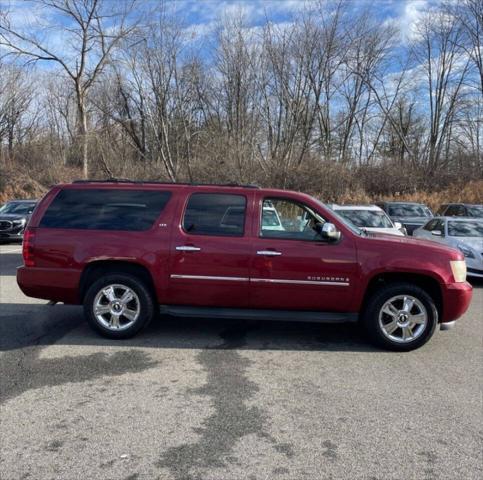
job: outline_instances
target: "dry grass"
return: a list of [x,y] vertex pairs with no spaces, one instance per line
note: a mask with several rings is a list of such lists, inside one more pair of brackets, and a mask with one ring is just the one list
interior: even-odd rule
[[[369,204],[380,200],[395,201],[412,201],[424,203],[435,210],[443,203],[456,202],[483,204],[483,180],[472,181],[464,184],[454,184],[447,188],[436,192],[429,192],[422,190],[406,193],[396,193],[388,195],[371,195],[355,182],[346,171],[337,171],[332,175],[331,169],[324,170],[327,188],[325,191],[315,191],[314,186],[321,183],[315,180],[313,184],[307,183],[307,177],[303,175],[298,177],[304,179],[301,183],[287,186],[296,190],[306,191],[315,195],[323,201],[344,204]],[[52,184],[68,182],[81,177],[81,169],[70,167],[56,167],[55,170],[47,168],[26,173],[24,169],[17,168],[3,169],[0,173],[0,203],[16,198],[40,198]],[[101,177],[107,177],[103,173]],[[398,189],[395,184],[394,190]],[[351,183],[353,187],[348,188]]]
[[2,170],[0,177],[0,203],[13,199],[28,199],[39,198],[45,193],[46,189],[43,185],[29,175],[12,170]]
[[[367,204],[382,200],[389,201],[408,201],[424,203],[434,210],[437,210],[441,204],[446,203],[459,202],[477,204],[483,204],[483,180],[469,182],[463,185],[453,185],[443,190],[436,192],[417,191],[413,193],[388,195],[384,196],[374,196],[372,197],[362,190],[347,191],[338,197],[337,203],[346,204]],[[320,195],[321,199],[324,196]]]

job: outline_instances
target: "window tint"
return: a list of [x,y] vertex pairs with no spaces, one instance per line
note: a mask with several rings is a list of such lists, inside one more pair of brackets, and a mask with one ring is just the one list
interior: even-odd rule
[[169,200],[170,192],[142,190],[90,189],[66,189],[60,191],[48,208],[40,223],[40,227],[75,229],[87,229],[137,231],[148,230],[153,224]]
[[243,236],[244,230],[246,207],[246,199],[243,195],[221,194],[211,194],[197,193],[190,196],[183,220],[183,229],[191,234],[222,236]]
[[447,216],[465,216],[465,210],[464,206],[460,205],[451,205],[448,209],[446,213]]
[[261,221],[260,236],[266,238],[275,238],[295,240],[315,240],[321,238],[315,229],[316,223],[323,223],[326,221],[317,215],[305,206],[287,199],[265,199],[262,208],[262,216]]
[[436,219],[434,219],[430,221],[422,228],[425,230],[430,231],[434,230],[438,222],[438,220]]
[[439,220],[438,220],[434,228],[434,230],[439,231],[444,235],[445,233],[445,221],[441,219]]
[[449,206],[447,210],[446,211],[446,215],[448,216],[452,216],[456,215],[457,207],[457,206],[452,205],[454,206]]

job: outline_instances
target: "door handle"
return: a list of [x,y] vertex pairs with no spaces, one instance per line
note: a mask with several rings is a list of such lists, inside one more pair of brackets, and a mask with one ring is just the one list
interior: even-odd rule
[[282,255],[282,253],[277,251],[271,250],[259,250],[261,251],[257,251],[257,255],[270,256],[278,256]]
[[193,246],[185,245],[181,246],[176,246],[176,250],[179,251],[200,251],[201,249],[201,248]]

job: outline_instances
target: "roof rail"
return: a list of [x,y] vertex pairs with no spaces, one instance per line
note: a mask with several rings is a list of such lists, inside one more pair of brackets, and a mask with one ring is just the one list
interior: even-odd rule
[[256,189],[261,188],[257,185],[251,184],[225,183],[210,183],[188,182],[157,181],[147,180],[133,180],[121,178],[110,178],[106,179],[84,179],[76,180],[72,181],[73,184],[94,183],[129,183],[140,184],[144,183],[166,185],[175,185],[198,186],[212,186],[227,187],[250,188]]

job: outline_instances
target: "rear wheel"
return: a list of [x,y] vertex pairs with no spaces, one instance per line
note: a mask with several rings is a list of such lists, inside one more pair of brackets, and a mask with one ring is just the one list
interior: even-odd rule
[[91,327],[105,337],[116,339],[129,338],[133,336],[148,324],[154,316],[155,308],[155,302],[151,293],[147,287],[140,279],[133,275],[118,273],[113,273],[102,277],[91,285],[86,294],[84,302],[84,312],[87,320]]
[[403,283],[385,285],[372,295],[367,304],[363,317],[363,323],[371,341],[381,347],[392,350],[401,351],[408,351],[418,348],[427,342],[434,334],[438,321],[438,314],[433,299],[421,288],[415,285]]

